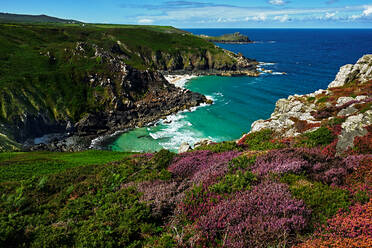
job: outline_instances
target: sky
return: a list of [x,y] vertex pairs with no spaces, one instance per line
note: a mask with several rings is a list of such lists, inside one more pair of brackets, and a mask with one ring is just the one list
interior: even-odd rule
[[26,14],[44,14],[62,18],[73,19],[91,23],[143,24],[150,25],[170,25],[180,28],[372,28],[372,0],[248,0],[237,0],[227,1],[215,0],[197,1],[189,0],[183,1],[161,0],[64,0],[57,1],[49,0],[0,0],[0,12]]

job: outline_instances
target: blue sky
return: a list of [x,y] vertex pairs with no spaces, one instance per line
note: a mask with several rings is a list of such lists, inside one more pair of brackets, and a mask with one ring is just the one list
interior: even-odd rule
[[182,1],[162,0],[158,1],[152,0],[69,0],[58,1],[44,0],[37,1],[29,0],[0,0],[0,12],[32,14],[45,14],[65,18],[75,19],[87,22],[102,23],[141,24],[170,25],[181,28],[195,28],[220,27],[225,28],[232,27],[263,28],[268,27],[291,28],[372,28],[372,0],[244,0],[226,1],[216,0],[196,1],[190,0]]

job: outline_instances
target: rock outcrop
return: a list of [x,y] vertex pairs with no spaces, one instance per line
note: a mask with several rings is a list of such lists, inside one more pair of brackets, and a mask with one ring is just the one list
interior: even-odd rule
[[371,105],[372,99],[372,55],[365,55],[354,65],[348,65],[341,67],[340,71],[337,75],[335,80],[330,84],[326,90],[319,90],[311,94],[290,96],[286,99],[281,99],[277,101],[275,109],[271,116],[268,120],[259,120],[254,122],[251,127],[251,132],[256,132],[265,129],[272,129],[278,136],[285,137],[294,137],[317,129],[325,123],[337,119],[341,124],[341,130],[338,136],[337,151],[341,152],[353,147],[354,138],[363,136],[367,134],[367,127],[372,125],[372,109]]
[[329,84],[329,88],[337,87],[341,87],[348,83],[349,83],[356,80],[361,82],[365,82],[369,80],[372,80],[372,55],[366,55],[361,58],[358,61],[355,65],[349,64],[342,67],[341,67],[339,72],[337,75],[335,80]]

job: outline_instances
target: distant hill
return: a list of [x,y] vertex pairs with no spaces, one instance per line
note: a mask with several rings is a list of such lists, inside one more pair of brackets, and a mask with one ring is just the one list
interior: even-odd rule
[[4,13],[0,13],[0,22],[21,22],[25,23],[29,22],[34,23],[64,23],[62,24],[71,23],[82,23],[82,22],[74,20],[70,20],[62,19],[45,15],[30,15],[16,14]]

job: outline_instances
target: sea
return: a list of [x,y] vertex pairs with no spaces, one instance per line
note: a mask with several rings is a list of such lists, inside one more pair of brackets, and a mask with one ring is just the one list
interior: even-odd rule
[[205,76],[193,78],[185,82],[184,87],[193,91],[202,93],[215,102],[211,105],[205,105],[170,116],[165,120],[161,120],[154,125],[121,132],[110,138],[102,148],[117,151],[153,152],[165,148],[175,152],[184,141],[192,145],[202,139],[207,139],[217,142],[239,139],[243,134],[249,132],[252,124],[255,120],[269,118],[275,107],[276,101],[281,98],[286,98],[290,95],[311,93],[319,89],[325,89],[334,78],[342,65],[353,64],[365,54],[372,53],[372,29],[187,29],[190,33],[217,36],[222,34],[240,32],[256,42],[251,44],[216,44],[221,47],[236,53],[240,52],[246,57],[255,59],[259,62],[262,69],[272,71],[272,73],[264,73],[258,77],[229,77]]

